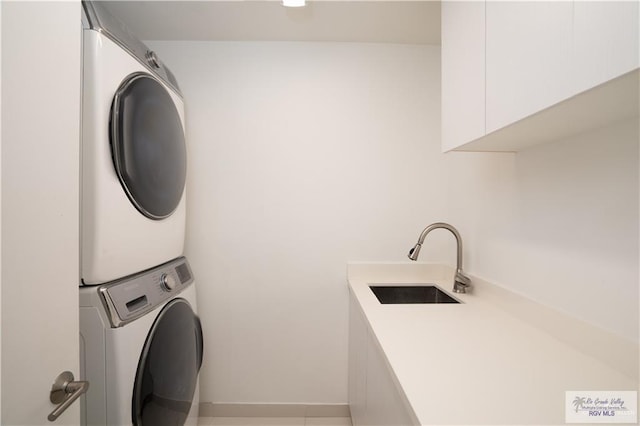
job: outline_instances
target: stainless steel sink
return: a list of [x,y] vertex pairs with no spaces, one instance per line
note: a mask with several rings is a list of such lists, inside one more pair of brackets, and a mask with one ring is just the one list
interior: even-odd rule
[[369,285],[370,288],[381,304],[431,304],[454,303],[461,303],[434,285],[405,285],[399,286],[377,285]]

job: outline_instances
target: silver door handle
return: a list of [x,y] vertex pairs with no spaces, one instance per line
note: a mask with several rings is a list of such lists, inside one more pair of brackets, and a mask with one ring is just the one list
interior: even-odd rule
[[51,422],[55,421],[72,403],[88,390],[89,386],[89,381],[74,381],[74,377],[72,373],[68,371],[65,371],[58,376],[52,386],[50,394],[50,401],[54,404],[60,404],[49,415],[47,419]]

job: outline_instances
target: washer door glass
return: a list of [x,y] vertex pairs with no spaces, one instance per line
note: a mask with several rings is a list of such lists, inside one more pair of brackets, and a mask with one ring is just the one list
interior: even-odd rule
[[132,406],[132,421],[135,426],[180,426],[184,424],[190,411],[197,383],[197,377],[202,361],[203,348],[202,341],[202,332],[199,320],[186,300],[178,298],[167,303],[156,319],[146,340],[138,366],[134,388]]
[[170,216],[177,207],[182,197],[186,176],[186,151],[183,126],[174,102],[164,86],[149,74],[137,73],[129,76],[118,89],[114,98],[111,111],[110,138],[113,159],[116,172],[127,195],[135,207],[147,217],[158,220]]

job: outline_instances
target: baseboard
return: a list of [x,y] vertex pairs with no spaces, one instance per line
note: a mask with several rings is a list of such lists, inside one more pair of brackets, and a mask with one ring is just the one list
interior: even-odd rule
[[199,406],[199,417],[350,417],[350,412],[348,404],[258,404],[236,403],[221,403],[201,402]]

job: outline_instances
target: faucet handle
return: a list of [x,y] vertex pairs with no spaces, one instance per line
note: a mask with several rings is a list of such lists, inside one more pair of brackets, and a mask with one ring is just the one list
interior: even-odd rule
[[453,293],[466,293],[466,289],[471,286],[471,282],[470,278],[465,275],[460,271],[457,271],[454,278],[454,282]]

